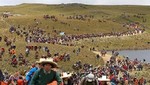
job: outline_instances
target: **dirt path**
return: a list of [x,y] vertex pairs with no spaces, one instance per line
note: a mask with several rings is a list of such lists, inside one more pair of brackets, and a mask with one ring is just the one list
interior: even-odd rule
[[[111,55],[107,53],[104,57],[103,55],[102,57],[105,63],[110,60]],[[101,56],[101,53],[97,51],[93,51],[93,53],[98,54]]]

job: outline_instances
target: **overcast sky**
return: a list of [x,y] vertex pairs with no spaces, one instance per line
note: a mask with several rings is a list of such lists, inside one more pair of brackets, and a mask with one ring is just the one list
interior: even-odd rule
[[50,4],[54,4],[69,3],[80,3],[87,4],[102,5],[150,5],[150,0],[0,0],[0,6],[9,5],[17,5],[23,3],[41,3]]

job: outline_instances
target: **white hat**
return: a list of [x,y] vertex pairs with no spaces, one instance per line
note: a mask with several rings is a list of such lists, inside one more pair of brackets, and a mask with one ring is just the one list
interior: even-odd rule
[[56,62],[53,61],[53,58],[46,58],[46,59],[41,61],[42,65],[49,64],[51,64],[52,68],[54,68],[58,67]]
[[69,73],[65,72],[63,72],[61,78],[64,79],[62,78],[67,78],[71,77],[72,73],[67,74]]
[[107,79],[105,75],[103,75],[102,78],[98,78],[99,81],[110,81],[110,79]]
[[87,77],[87,81],[90,82],[92,82],[94,78],[94,75],[91,73],[86,76]]
[[36,63],[40,63],[46,59],[44,58],[40,58],[40,60],[38,61],[36,61]]

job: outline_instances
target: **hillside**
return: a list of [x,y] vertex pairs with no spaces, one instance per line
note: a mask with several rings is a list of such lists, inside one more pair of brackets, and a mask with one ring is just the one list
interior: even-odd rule
[[[149,12],[150,7],[142,6],[95,6],[75,4],[55,5],[51,5],[33,4],[23,4],[21,5],[9,7],[0,7],[0,13],[7,11],[15,15],[16,13],[16,16],[13,16],[7,19],[3,19],[11,25],[20,25],[24,26],[33,25],[34,23],[34,19],[37,19],[38,23],[39,21],[40,23],[39,27],[46,30],[46,31],[51,33],[52,28],[57,29],[55,30],[66,32],[66,34],[78,34],[95,33],[104,32],[102,33],[114,32],[118,32],[127,31],[127,27],[123,27],[123,24],[133,22],[139,22],[142,26],[149,27],[149,23],[148,18],[150,17]],[[73,15],[85,15],[93,17],[91,18],[87,17],[86,20],[71,19],[67,19],[67,17],[71,16],[75,16]],[[51,20],[44,20],[43,16],[48,14],[48,15],[53,16],[54,14],[58,21],[54,22]],[[147,21],[143,23],[143,19],[147,19]],[[134,15],[141,17],[141,18],[134,17]],[[0,25],[0,27],[7,27],[5,26],[4,26]],[[65,23],[67,24],[61,24],[61,22]],[[140,14],[145,14],[143,15],[138,15]],[[79,29],[79,31],[75,30],[78,29]],[[48,27],[47,29],[45,28]],[[18,17],[17,15],[18,13]]]
[[[5,37],[3,36],[7,36],[11,42],[15,37],[16,41],[16,42],[12,44],[15,44],[17,48],[16,51],[16,55],[19,55],[19,53],[23,53],[25,56],[25,46],[29,45],[46,46],[50,49],[52,55],[59,52],[61,54],[65,53],[69,53],[71,56],[71,61],[68,62],[70,63],[63,62],[59,62],[60,67],[61,67],[65,70],[72,70],[72,68],[70,68],[76,61],[81,60],[86,64],[88,60],[88,63],[96,65],[103,65],[104,63],[102,59],[101,60],[97,62],[92,62],[96,60],[95,58],[96,54],[92,53],[89,49],[95,47],[97,51],[98,50],[107,49],[107,50],[120,49],[141,49],[150,48],[150,46],[145,43],[150,41],[149,34],[150,30],[150,20],[150,7],[148,6],[102,6],[94,5],[72,4],[51,5],[37,4],[22,4],[20,5],[14,6],[0,7],[0,36]],[[28,32],[28,30],[40,29],[44,31],[44,35],[42,36],[47,36],[49,33],[51,37],[60,37],[60,32],[65,32],[66,35],[87,34],[110,33],[120,33],[133,30],[135,29],[125,26],[134,22],[138,23],[138,27],[146,30],[143,34],[139,35],[129,36],[131,37],[105,38],[98,38],[82,39],[78,41],[72,42],[76,44],[73,46],[67,46],[54,44],[36,43],[26,43],[25,40],[25,36],[21,37],[16,34],[17,33],[10,33],[9,30],[10,27],[13,26],[19,31],[24,30],[22,31]],[[0,62],[0,68],[5,69],[9,69],[10,73],[12,70],[13,72],[17,70],[17,69],[12,67],[9,63],[10,57],[7,50],[9,47],[8,48],[2,40],[0,43],[0,47],[5,47],[6,49],[4,60],[3,62]],[[35,55],[35,51],[31,51],[30,57],[27,57],[27,59],[30,63],[30,64],[36,61],[36,60],[31,57]],[[83,46],[85,47],[81,49],[81,52],[77,57],[76,54],[72,51],[77,49],[82,47]],[[2,17],[2,13],[7,12],[5,11],[10,12],[11,16],[7,18]],[[41,50],[39,53],[40,56],[45,55],[47,54]],[[53,16],[53,18],[43,19],[44,15],[48,15],[48,17]],[[18,69],[20,69],[24,70],[19,65]],[[25,65],[23,68],[28,69]],[[94,42],[91,41],[94,40]]]

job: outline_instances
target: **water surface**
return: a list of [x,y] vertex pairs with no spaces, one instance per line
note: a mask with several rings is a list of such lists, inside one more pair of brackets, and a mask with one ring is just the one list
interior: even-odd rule
[[150,63],[150,50],[124,50],[122,51],[117,51],[120,53],[118,54],[126,57],[128,57],[132,60],[136,58],[139,60],[143,61],[144,58],[146,61],[146,62]]

